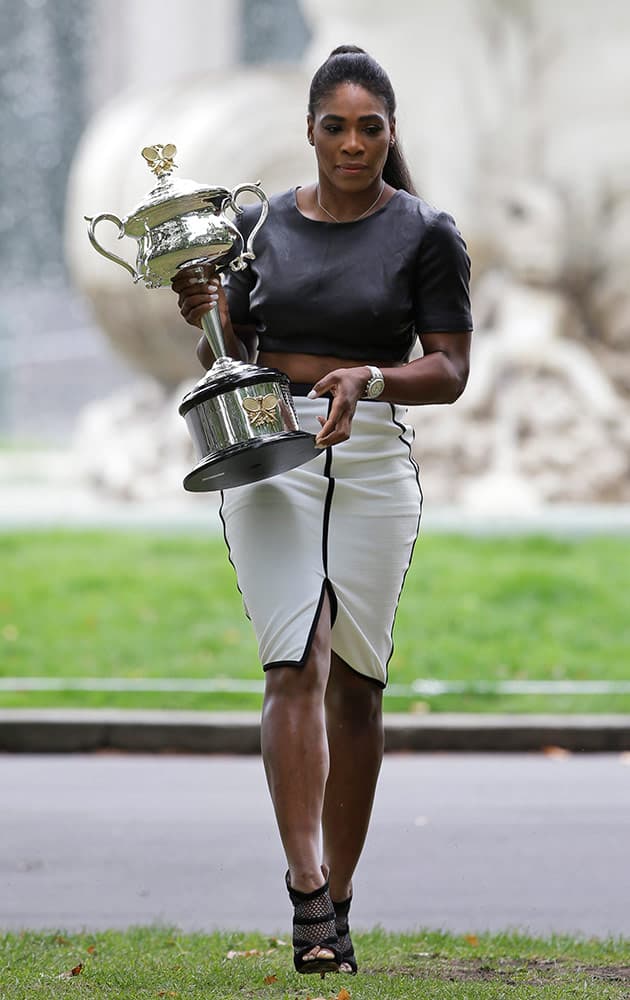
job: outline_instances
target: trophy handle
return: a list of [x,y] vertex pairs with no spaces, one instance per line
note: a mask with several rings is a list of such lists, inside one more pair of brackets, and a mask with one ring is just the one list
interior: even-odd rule
[[103,213],[95,218],[88,217],[84,217],[89,224],[88,235],[93,246],[101,255],[125,268],[133,277],[134,282],[138,282],[143,277],[132,266],[123,259],[103,248],[98,241],[95,234],[95,228],[98,223],[103,220],[111,221],[118,226],[118,239],[122,238],[125,234],[123,223],[118,217],[112,214]]
[[242,213],[243,209],[237,205],[237,200],[240,194],[247,191],[257,196],[262,204],[260,216],[250,234],[245,249],[238,257],[231,261],[229,266],[231,270],[236,271],[242,270],[247,267],[247,262],[256,258],[252,248],[256,236],[267,217],[269,209],[269,204],[267,196],[260,187],[260,182],[253,184],[243,183],[234,188],[224,203],[231,207],[237,215]]

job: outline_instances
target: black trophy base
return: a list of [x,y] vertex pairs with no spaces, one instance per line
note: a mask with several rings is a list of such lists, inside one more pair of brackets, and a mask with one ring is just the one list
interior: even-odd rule
[[203,459],[183,480],[184,489],[191,492],[204,492],[224,490],[261,481],[304,464],[321,454],[321,449],[316,448],[314,435],[300,431],[285,431],[233,445]]

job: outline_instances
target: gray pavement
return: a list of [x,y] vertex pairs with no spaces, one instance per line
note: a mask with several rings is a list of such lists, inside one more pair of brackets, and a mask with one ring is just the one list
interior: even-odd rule
[[[289,910],[283,886],[283,862],[259,757],[107,755],[0,755],[0,928],[57,928],[69,931],[158,922],[186,929],[242,928],[289,934]],[[537,934],[630,935],[628,844],[630,836],[630,770],[628,755],[425,755],[390,755],[385,759],[370,835],[355,884],[354,924],[359,928],[381,924],[388,929],[442,928],[457,932],[518,929]]]

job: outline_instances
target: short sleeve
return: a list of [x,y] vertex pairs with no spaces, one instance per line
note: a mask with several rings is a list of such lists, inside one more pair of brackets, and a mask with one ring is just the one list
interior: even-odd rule
[[415,296],[415,321],[417,333],[430,332],[463,332],[473,330],[469,291],[471,266],[465,243],[451,216],[441,211],[428,227],[420,246],[417,261]]
[[254,284],[254,279],[250,266],[241,271],[233,272],[228,268],[223,274],[222,280],[225,290],[232,323],[239,325],[250,325],[253,321],[250,315],[250,293]]

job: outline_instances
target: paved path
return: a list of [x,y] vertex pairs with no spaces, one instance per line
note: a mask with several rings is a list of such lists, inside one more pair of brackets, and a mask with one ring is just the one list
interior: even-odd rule
[[[282,882],[284,868],[259,758],[98,755],[84,756],[0,756],[0,927],[99,928],[157,922],[187,929],[237,928],[287,932],[289,911]],[[567,931],[590,935],[621,934],[630,938],[630,878],[627,849],[630,841],[630,770],[626,755],[566,756],[510,755],[391,755],[385,760],[369,842],[359,873],[354,911],[356,925],[366,927],[379,923],[389,929],[442,928],[459,932],[513,927],[540,933]]]

